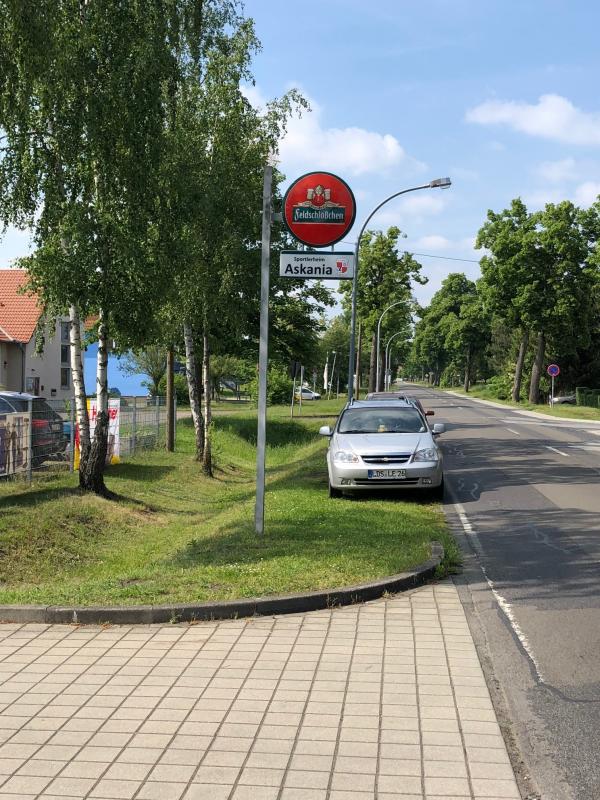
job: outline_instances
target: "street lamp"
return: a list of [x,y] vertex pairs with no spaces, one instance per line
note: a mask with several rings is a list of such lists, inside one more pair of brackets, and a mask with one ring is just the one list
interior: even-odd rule
[[[388,362],[390,350],[390,346],[393,340],[397,337],[405,333],[405,331],[399,331],[390,337],[386,345],[385,352],[385,371],[384,375],[387,376],[390,364],[388,366]],[[385,390],[385,383],[384,388]]]
[[437,188],[448,188],[451,184],[451,179],[447,177],[432,180],[426,184],[399,191],[391,195],[381,202],[369,215],[365,221],[358,235],[355,253],[355,266],[352,289],[351,312],[351,327],[349,347],[348,394],[348,401],[351,402],[354,394],[354,383],[353,378],[354,372],[355,350],[356,315],[357,293],[357,282],[359,266],[359,252],[361,239],[366,227],[372,218],[381,207],[393,199],[401,195],[422,189]]
[[405,301],[397,301],[386,307],[380,316],[377,324],[376,343],[376,376],[375,391],[379,391],[380,367],[380,361],[379,357],[380,353],[380,330],[383,317],[392,308],[405,303]]

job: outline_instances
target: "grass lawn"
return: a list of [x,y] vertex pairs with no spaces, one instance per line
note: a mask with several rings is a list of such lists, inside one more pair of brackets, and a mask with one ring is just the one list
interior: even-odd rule
[[467,395],[462,389],[456,388],[450,390],[463,395],[488,400],[512,407],[524,410],[530,410],[551,416],[562,418],[573,418],[587,420],[596,420],[600,421],[600,409],[585,406],[563,405],[562,404],[556,405],[552,408],[547,404],[532,404],[525,400],[520,403],[516,403],[510,400],[502,400],[495,396],[490,386],[480,384],[472,386]]
[[444,570],[454,569],[459,554],[438,504],[407,497],[369,497],[329,500],[326,489],[325,440],[317,434],[320,425],[329,423],[342,404],[342,400],[304,403],[302,417],[290,419],[287,407],[269,409],[265,537],[258,538],[253,531],[256,415],[250,407],[215,416],[214,425],[215,479],[204,478],[193,458],[193,431],[189,420],[178,421],[177,453],[147,452],[106,470],[106,485],[122,499],[113,502],[79,494],[75,475],[65,474],[36,478],[31,486],[20,482],[0,482],[0,603],[67,604],[86,605],[186,602],[237,598],[341,586],[402,571],[424,561],[430,554],[429,541],[442,540],[446,553]]

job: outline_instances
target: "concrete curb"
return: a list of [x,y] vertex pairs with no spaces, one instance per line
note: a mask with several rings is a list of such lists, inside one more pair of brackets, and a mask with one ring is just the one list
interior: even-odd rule
[[146,606],[95,606],[87,607],[16,605],[0,605],[0,622],[7,623],[78,624],[150,624],[238,618],[258,615],[263,616],[281,614],[301,613],[368,601],[380,598],[385,593],[396,593],[417,587],[432,578],[444,555],[443,545],[432,541],[430,558],[412,571],[390,576],[380,580],[353,586],[300,594],[291,594],[269,597],[197,604],[181,604]]

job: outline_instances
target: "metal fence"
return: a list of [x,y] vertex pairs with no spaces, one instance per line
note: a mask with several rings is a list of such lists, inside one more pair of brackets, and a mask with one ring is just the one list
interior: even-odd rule
[[[78,464],[78,441],[74,399],[62,400],[50,399],[46,400],[12,397],[4,399],[0,394],[0,478],[13,477],[24,477],[31,479],[33,472],[49,472],[55,470],[75,470]],[[107,463],[116,463],[140,451],[166,447],[167,406],[165,397],[138,397],[128,396],[112,399],[109,403],[109,440]],[[89,398],[88,404],[92,437],[96,418],[94,398]],[[175,407],[174,431],[176,429],[176,411]]]

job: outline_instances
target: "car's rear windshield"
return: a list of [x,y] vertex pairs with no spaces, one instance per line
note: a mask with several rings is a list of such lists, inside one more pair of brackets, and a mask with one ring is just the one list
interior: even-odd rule
[[417,433],[426,431],[426,427],[422,417],[416,409],[412,408],[349,408],[343,413],[338,429],[339,433]]

